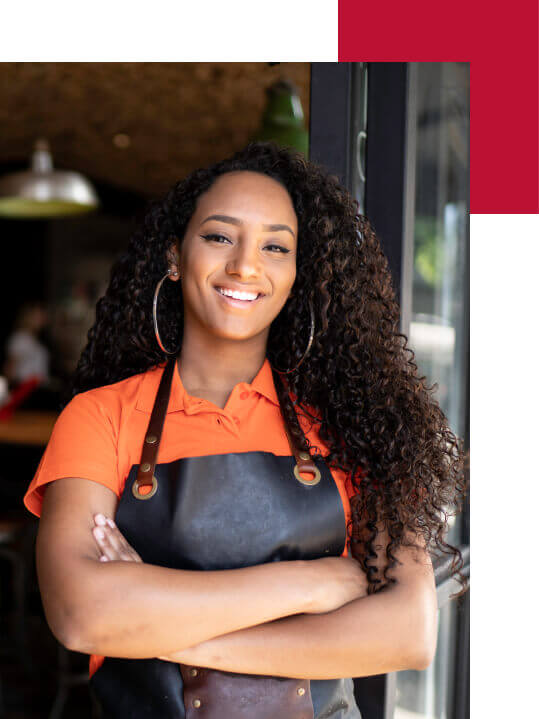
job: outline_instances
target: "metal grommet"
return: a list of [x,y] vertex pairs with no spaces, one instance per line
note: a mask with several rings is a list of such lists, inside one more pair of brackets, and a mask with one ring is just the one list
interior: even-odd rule
[[297,693],[299,696],[303,696],[305,693],[305,688],[301,687],[297,689]]
[[150,471],[151,467],[150,463],[147,463],[147,462],[143,464],[140,467],[141,472],[146,473]]
[[156,443],[157,439],[158,438],[154,435],[148,435],[145,440],[147,444],[152,444]]
[[201,702],[200,699],[196,698],[192,700],[192,703],[193,707],[198,708],[201,706]]
[[306,460],[310,459],[310,455],[308,453],[304,452],[300,452],[299,455],[300,459],[305,460]]
[[[298,464],[294,465],[294,474],[297,480],[301,483],[307,486],[313,486],[319,483],[321,477],[321,473],[317,467],[314,468],[313,480],[306,480],[301,476],[300,471]],[[309,469],[309,474],[312,471]]]
[[141,494],[139,490],[138,479],[135,480],[132,486],[132,492],[136,499],[145,500],[150,498],[154,495],[157,490],[158,483],[156,477],[152,475],[152,485],[150,491],[145,494]]
[[191,668],[189,671],[190,675],[194,677],[198,675],[198,669],[194,668]]

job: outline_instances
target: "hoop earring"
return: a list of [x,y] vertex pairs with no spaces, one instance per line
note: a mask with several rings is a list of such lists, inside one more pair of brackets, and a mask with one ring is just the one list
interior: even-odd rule
[[292,372],[297,370],[298,368],[303,362],[309,352],[313,342],[314,337],[315,325],[314,312],[312,303],[309,299],[310,319],[310,329],[309,338],[306,350],[300,359],[296,366],[291,369],[287,370],[280,370],[273,365],[273,368],[280,374],[288,374]]
[[160,348],[165,354],[169,355],[173,355],[177,354],[179,348],[173,351],[170,351],[166,349],[161,340],[158,328],[157,317],[157,306],[158,298],[161,287],[163,283],[171,274],[171,269],[169,268],[164,276],[160,280],[157,285],[154,293],[153,304],[153,323],[156,340]]

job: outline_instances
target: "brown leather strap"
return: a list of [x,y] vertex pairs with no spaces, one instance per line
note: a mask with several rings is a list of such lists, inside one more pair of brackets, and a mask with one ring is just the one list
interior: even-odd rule
[[[308,485],[313,484],[317,484],[320,479],[320,472],[308,452],[301,451],[295,444],[287,426],[284,422],[284,428],[286,433],[291,451],[295,458],[297,467],[294,473],[297,479],[304,484]],[[313,475],[311,479],[309,479],[309,475]]]
[[[154,472],[158,454],[164,422],[168,406],[173,375],[176,365],[176,357],[171,357],[168,361],[161,379],[148,426],[144,442],[136,479],[133,486],[137,497],[139,488],[145,486],[155,488]],[[320,479],[320,473],[309,454],[298,449],[294,442],[285,422],[284,426],[291,452],[296,461],[296,468],[294,472],[297,479],[305,485],[316,484]],[[138,498],[149,497],[149,493]],[[311,481],[308,476],[312,475]]]
[[208,668],[178,664],[183,681],[183,695],[186,719],[263,719],[313,719],[314,715],[310,680],[225,672]]
[[163,372],[149,422],[143,446],[135,484],[137,488],[144,486],[152,486],[155,467],[157,460],[164,422],[168,406],[173,375],[176,364],[176,357],[170,357]]

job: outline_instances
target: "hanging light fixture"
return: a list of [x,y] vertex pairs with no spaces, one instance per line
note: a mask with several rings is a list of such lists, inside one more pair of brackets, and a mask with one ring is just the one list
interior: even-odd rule
[[0,178],[0,216],[25,219],[51,218],[81,214],[95,209],[100,205],[93,185],[80,173],[54,169],[48,141],[41,139],[36,141],[31,160],[31,169],[8,174]]
[[304,116],[300,98],[293,84],[289,80],[282,79],[269,86],[266,90],[267,99],[261,126],[256,134],[256,140],[271,140],[284,147],[292,147],[301,152],[308,158],[309,142],[309,135],[304,123]]

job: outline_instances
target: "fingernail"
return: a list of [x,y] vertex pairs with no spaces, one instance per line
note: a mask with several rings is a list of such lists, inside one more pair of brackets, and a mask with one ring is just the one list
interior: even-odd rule
[[115,526],[115,524],[113,520],[109,518],[107,518],[106,521],[109,526],[109,527],[114,528]]
[[100,539],[104,539],[105,535],[104,531],[100,528],[98,527],[93,529],[96,538]]
[[101,525],[105,525],[106,523],[106,518],[101,514],[96,514],[95,516],[95,520],[96,524]]
[[104,562],[108,561],[108,557],[107,557],[104,555],[102,555],[99,560],[100,561]]

